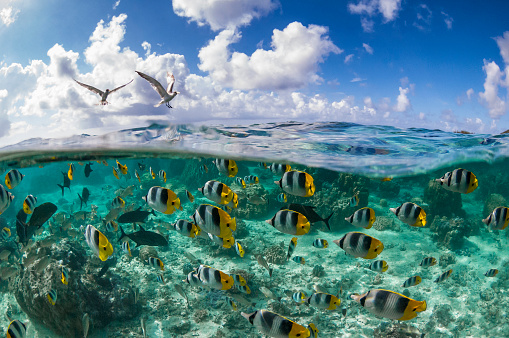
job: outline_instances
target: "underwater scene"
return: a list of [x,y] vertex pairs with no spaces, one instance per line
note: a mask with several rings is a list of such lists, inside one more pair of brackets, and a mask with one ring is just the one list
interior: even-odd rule
[[0,230],[0,327],[11,337],[508,337],[509,296],[509,151],[507,133],[493,136],[339,123],[304,123],[290,122],[231,127],[176,125],[131,129],[100,136],[82,135],[64,139],[34,139],[0,149]]

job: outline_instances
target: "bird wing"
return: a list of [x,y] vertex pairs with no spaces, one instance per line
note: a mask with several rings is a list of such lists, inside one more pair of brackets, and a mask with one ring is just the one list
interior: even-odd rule
[[105,93],[104,92],[94,87],[80,82],[76,80],[74,81],[78,83],[78,84],[95,93],[101,96]]
[[127,83],[114,89],[109,92],[110,94],[126,86],[132,82],[134,80],[132,80]]
[[164,98],[166,94],[166,92],[162,85],[156,80],[153,78],[143,73],[136,71],[136,73],[149,82],[152,87],[156,90],[161,97],[162,98]]
[[167,93],[171,94],[172,93],[172,89],[175,82],[175,78],[174,75],[167,72],[167,81],[168,85],[167,89]]

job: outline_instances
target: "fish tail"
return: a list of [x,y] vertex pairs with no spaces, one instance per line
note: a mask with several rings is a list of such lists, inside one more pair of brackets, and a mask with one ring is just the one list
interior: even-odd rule
[[63,186],[59,184],[57,184],[62,190],[62,196],[64,196],[64,186]]
[[119,225],[119,227],[121,231],[121,235],[118,241],[119,242],[125,237],[127,236],[124,231],[122,227]]
[[333,211],[330,215],[323,220],[330,232],[330,230],[331,230],[329,222],[330,218],[333,216],[334,212]]

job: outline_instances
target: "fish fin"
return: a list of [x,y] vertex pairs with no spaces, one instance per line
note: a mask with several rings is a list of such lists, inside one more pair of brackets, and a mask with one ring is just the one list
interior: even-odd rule
[[269,276],[272,277],[273,269],[274,268],[269,268]]
[[330,232],[330,230],[331,230],[329,222],[330,218],[333,216],[334,212],[332,212],[327,218],[323,219],[323,221],[326,225]]
[[152,209],[150,213],[154,216],[157,216],[157,214],[156,214],[154,209]]
[[140,225],[142,224],[138,224],[138,225],[140,229],[140,231],[145,231],[145,229]]
[[64,196],[64,186],[63,186],[59,184],[57,184],[62,190],[62,196]]
[[82,208],[83,200],[79,193],[77,194],[80,200],[80,211]]

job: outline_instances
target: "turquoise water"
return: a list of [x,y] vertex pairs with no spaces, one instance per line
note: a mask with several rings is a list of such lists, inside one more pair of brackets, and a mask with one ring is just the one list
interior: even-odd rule
[[[266,309],[304,326],[314,322],[321,337],[384,337],[390,334],[433,337],[504,337],[509,330],[507,314],[509,283],[508,230],[492,230],[482,222],[497,207],[507,207],[509,155],[507,135],[472,135],[420,129],[401,130],[396,128],[335,123],[306,124],[291,122],[283,124],[262,124],[246,126],[154,126],[97,136],[80,135],[67,139],[34,139],[0,149],[0,167],[4,174],[15,168],[25,176],[19,185],[9,190],[15,197],[10,205],[0,216],[1,226],[10,229],[11,237],[0,239],[0,253],[7,251],[1,265],[1,325],[6,331],[10,320],[18,319],[26,324],[28,337],[84,336],[84,314],[89,317],[88,337],[143,336],[141,321],[145,323],[148,337],[262,337],[261,332],[240,314]],[[189,221],[200,204],[217,205],[197,190],[212,179],[227,185],[238,197],[239,207],[226,211],[236,219],[237,228],[232,235],[245,251],[243,258],[233,248],[224,248],[206,237],[188,238],[174,230],[172,224],[181,218]],[[180,200],[181,208],[168,215],[155,210],[141,225],[145,230],[159,234],[168,242],[167,246],[139,246],[129,238],[132,257],[122,251],[120,226],[128,235],[141,230],[138,226],[123,222],[116,231],[106,228],[106,220],[118,221],[119,216],[137,209],[152,211],[143,198],[154,185],[171,189]],[[375,289],[386,289],[426,303],[426,309],[409,321],[400,322],[374,315],[349,297]],[[293,235],[282,233],[266,222],[288,203],[313,206],[320,219],[329,216],[330,231],[323,222],[312,223],[308,234],[299,236],[293,256],[304,257],[305,265],[285,258]],[[312,176],[317,191],[310,197],[301,197],[286,193],[287,203],[277,201],[283,190],[273,182],[281,178],[259,163],[285,163]],[[28,194],[37,197],[37,206],[52,202],[58,209],[33,235],[25,247],[18,243],[16,219]],[[252,292],[246,295],[237,289],[215,290],[182,282],[186,275],[202,263],[230,275],[241,274]],[[380,240],[385,247],[376,259],[353,258],[333,242],[351,231],[358,231]],[[478,188],[469,194],[448,191],[434,180],[457,168],[469,169],[478,179]],[[335,310],[328,310],[296,303],[291,297],[300,290],[308,297],[315,293],[315,285],[342,300]],[[88,223],[101,231],[112,245],[113,253],[107,261],[101,261],[88,246],[84,234]],[[406,202],[416,203],[426,214],[426,226],[414,227],[404,223],[390,210]],[[217,158],[235,160],[238,168],[236,177],[257,176],[260,182],[243,188],[234,178],[220,174],[213,161]],[[363,207],[371,207],[377,217],[370,229],[355,227],[344,219]],[[376,272],[367,268],[374,260],[385,260],[389,266],[386,272]],[[69,188],[60,189],[71,162],[76,168]],[[148,264],[148,257],[158,257],[165,265],[162,273]],[[402,284],[411,276],[421,276],[422,283],[405,289]],[[117,212],[111,212],[113,199],[121,195],[126,205]],[[257,261],[256,255],[264,256],[273,272],[271,276]],[[117,160],[129,169],[117,178],[113,173]],[[432,256],[438,263],[428,268],[419,265],[423,258]],[[328,248],[313,247],[314,239],[327,239]],[[451,276],[440,284],[433,281],[450,268]],[[62,266],[69,270],[68,285],[61,283]],[[46,297],[51,290],[56,290],[57,300],[53,306]],[[80,202],[85,187],[91,193],[87,203]],[[487,269],[499,269],[496,277],[485,277]],[[264,286],[277,296],[268,298],[261,290]],[[86,163],[92,163],[89,178],[84,173]],[[235,312],[228,302],[232,298],[239,309]],[[358,206],[350,204],[353,196],[359,196]],[[159,176],[160,170],[166,171],[166,183]],[[194,195],[194,203],[189,200],[186,190]],[[156,175],[154,180],[149,173],[150,167]],[[180,285],[187,300],[177,290]],[[157,280],[161,274],[165,284]]]

